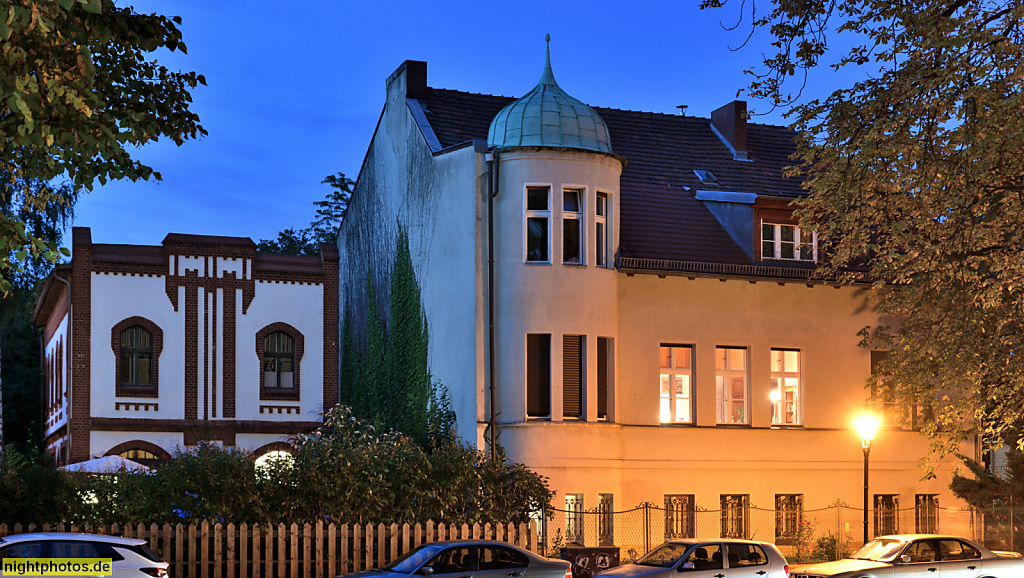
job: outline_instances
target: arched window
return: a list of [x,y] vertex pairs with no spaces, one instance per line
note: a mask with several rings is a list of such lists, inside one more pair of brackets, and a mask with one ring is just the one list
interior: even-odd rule
[[135,325],[122,331],[120,337],[120,353],[121,357],[120,370],[120,385],[125,386],[153,386],[153,357],[152,334],[141,326]]
[[301,373],[301,363],[304,351],[304,335],[294,327],[284,322],[275,322],[264,327],[255,334],[255,348],[260,367],[260,400],[300,401]]
[[109,456],[119,456],[133,461],[149,467],[159,466],[171,462],[171,455],[161,447],[153,443],[140,440],[132,440],[117,445],[109,449],[104,455]]
[[111,346],[116,360],[114,377],[117,397],[138,397],[157,398],[159,377],[158,364],[162,346],[162,330],[153,322],[142,317],[135,316],[123,320],[111,328]]
[[290,391],[295,388],[294,377],[295,351],[294,339],[283,331],[276,331],[264,337],[264,355],[263,359],[264,381],[264,388]]

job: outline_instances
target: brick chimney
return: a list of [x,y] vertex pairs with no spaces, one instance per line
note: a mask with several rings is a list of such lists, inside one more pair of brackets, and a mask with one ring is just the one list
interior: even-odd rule
[[735,160],[748,160],[747,153],[747,112],[746,101],[736,100],[715,110],[711,114],[711,121],[712,129],[732,153]]
[[389,94],[394,91],[405,92],[401,96],[412,99],[425,99],[427,86],[427,63],[422,61],[406,60],[391,74],[386,83]]

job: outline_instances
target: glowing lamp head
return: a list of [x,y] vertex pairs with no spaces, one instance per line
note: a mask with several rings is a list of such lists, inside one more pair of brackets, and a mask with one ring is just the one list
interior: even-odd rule
[[871,414],[866,413],[857,417],[854,421],[854,426],[865,448],[869,445],[874,438],[879,426],[879,422],[878,418]]
[[779,403],[782,398],[781,392],[777,389],[773,389],[769,394],[770,401],[773,403]]

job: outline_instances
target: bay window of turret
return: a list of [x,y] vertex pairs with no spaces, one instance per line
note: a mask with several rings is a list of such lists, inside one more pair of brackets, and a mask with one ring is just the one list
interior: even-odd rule
[[549,231],[550,209],[550,187],[544,186],[527,186],[526,191],[525,234],[525,262],[530,263],[549,263]]
[[586,193],[583,189],[570,188],[563,191],[563,264],[583,265],[582,248],[585,246],[583,242],[583,200]]

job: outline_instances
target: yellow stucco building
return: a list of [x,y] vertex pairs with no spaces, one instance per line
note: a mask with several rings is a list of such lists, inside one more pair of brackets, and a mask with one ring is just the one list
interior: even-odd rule
[[[429,326],[431,374],[450,389],[460,435],[485,450],[495,440],[512,458],[549,477],[560,512],[555,519],[568,540],[596,544],[630,531],[627,515],[614,514],[648,502],[647,539],[718,532],[786,543],[798,539],[801,521],[820,526],[815,534],[860,543],[864,452],[852,424],[855,415],[875,407],[866,383],[878,354],[858,347],[858,330],[879,322],[867,288],[829,284],[811,278],[819,250],[813,231],[800,230],[789,203],[804,194],[799,182],[782,176],[794,143],[787,128],[749,123],[743,101],[729,102],[705,118],[590,107],[567,94],[555,81],[549,59],[536,86],[519,100],[428,87],[425,62],[405,61],[387,81],[387,99],[339,235],[341,308],[351,313],[366,307],[367,272],[384,289],[398,229],[406,231]],[[870,454],[870,533],[969,530],[970,517],[938,512],[964,506],[948,489],[953,461],[940,463],[935,479],[923,480],[927,444],[909,424],[888,424],[878,433]]]

